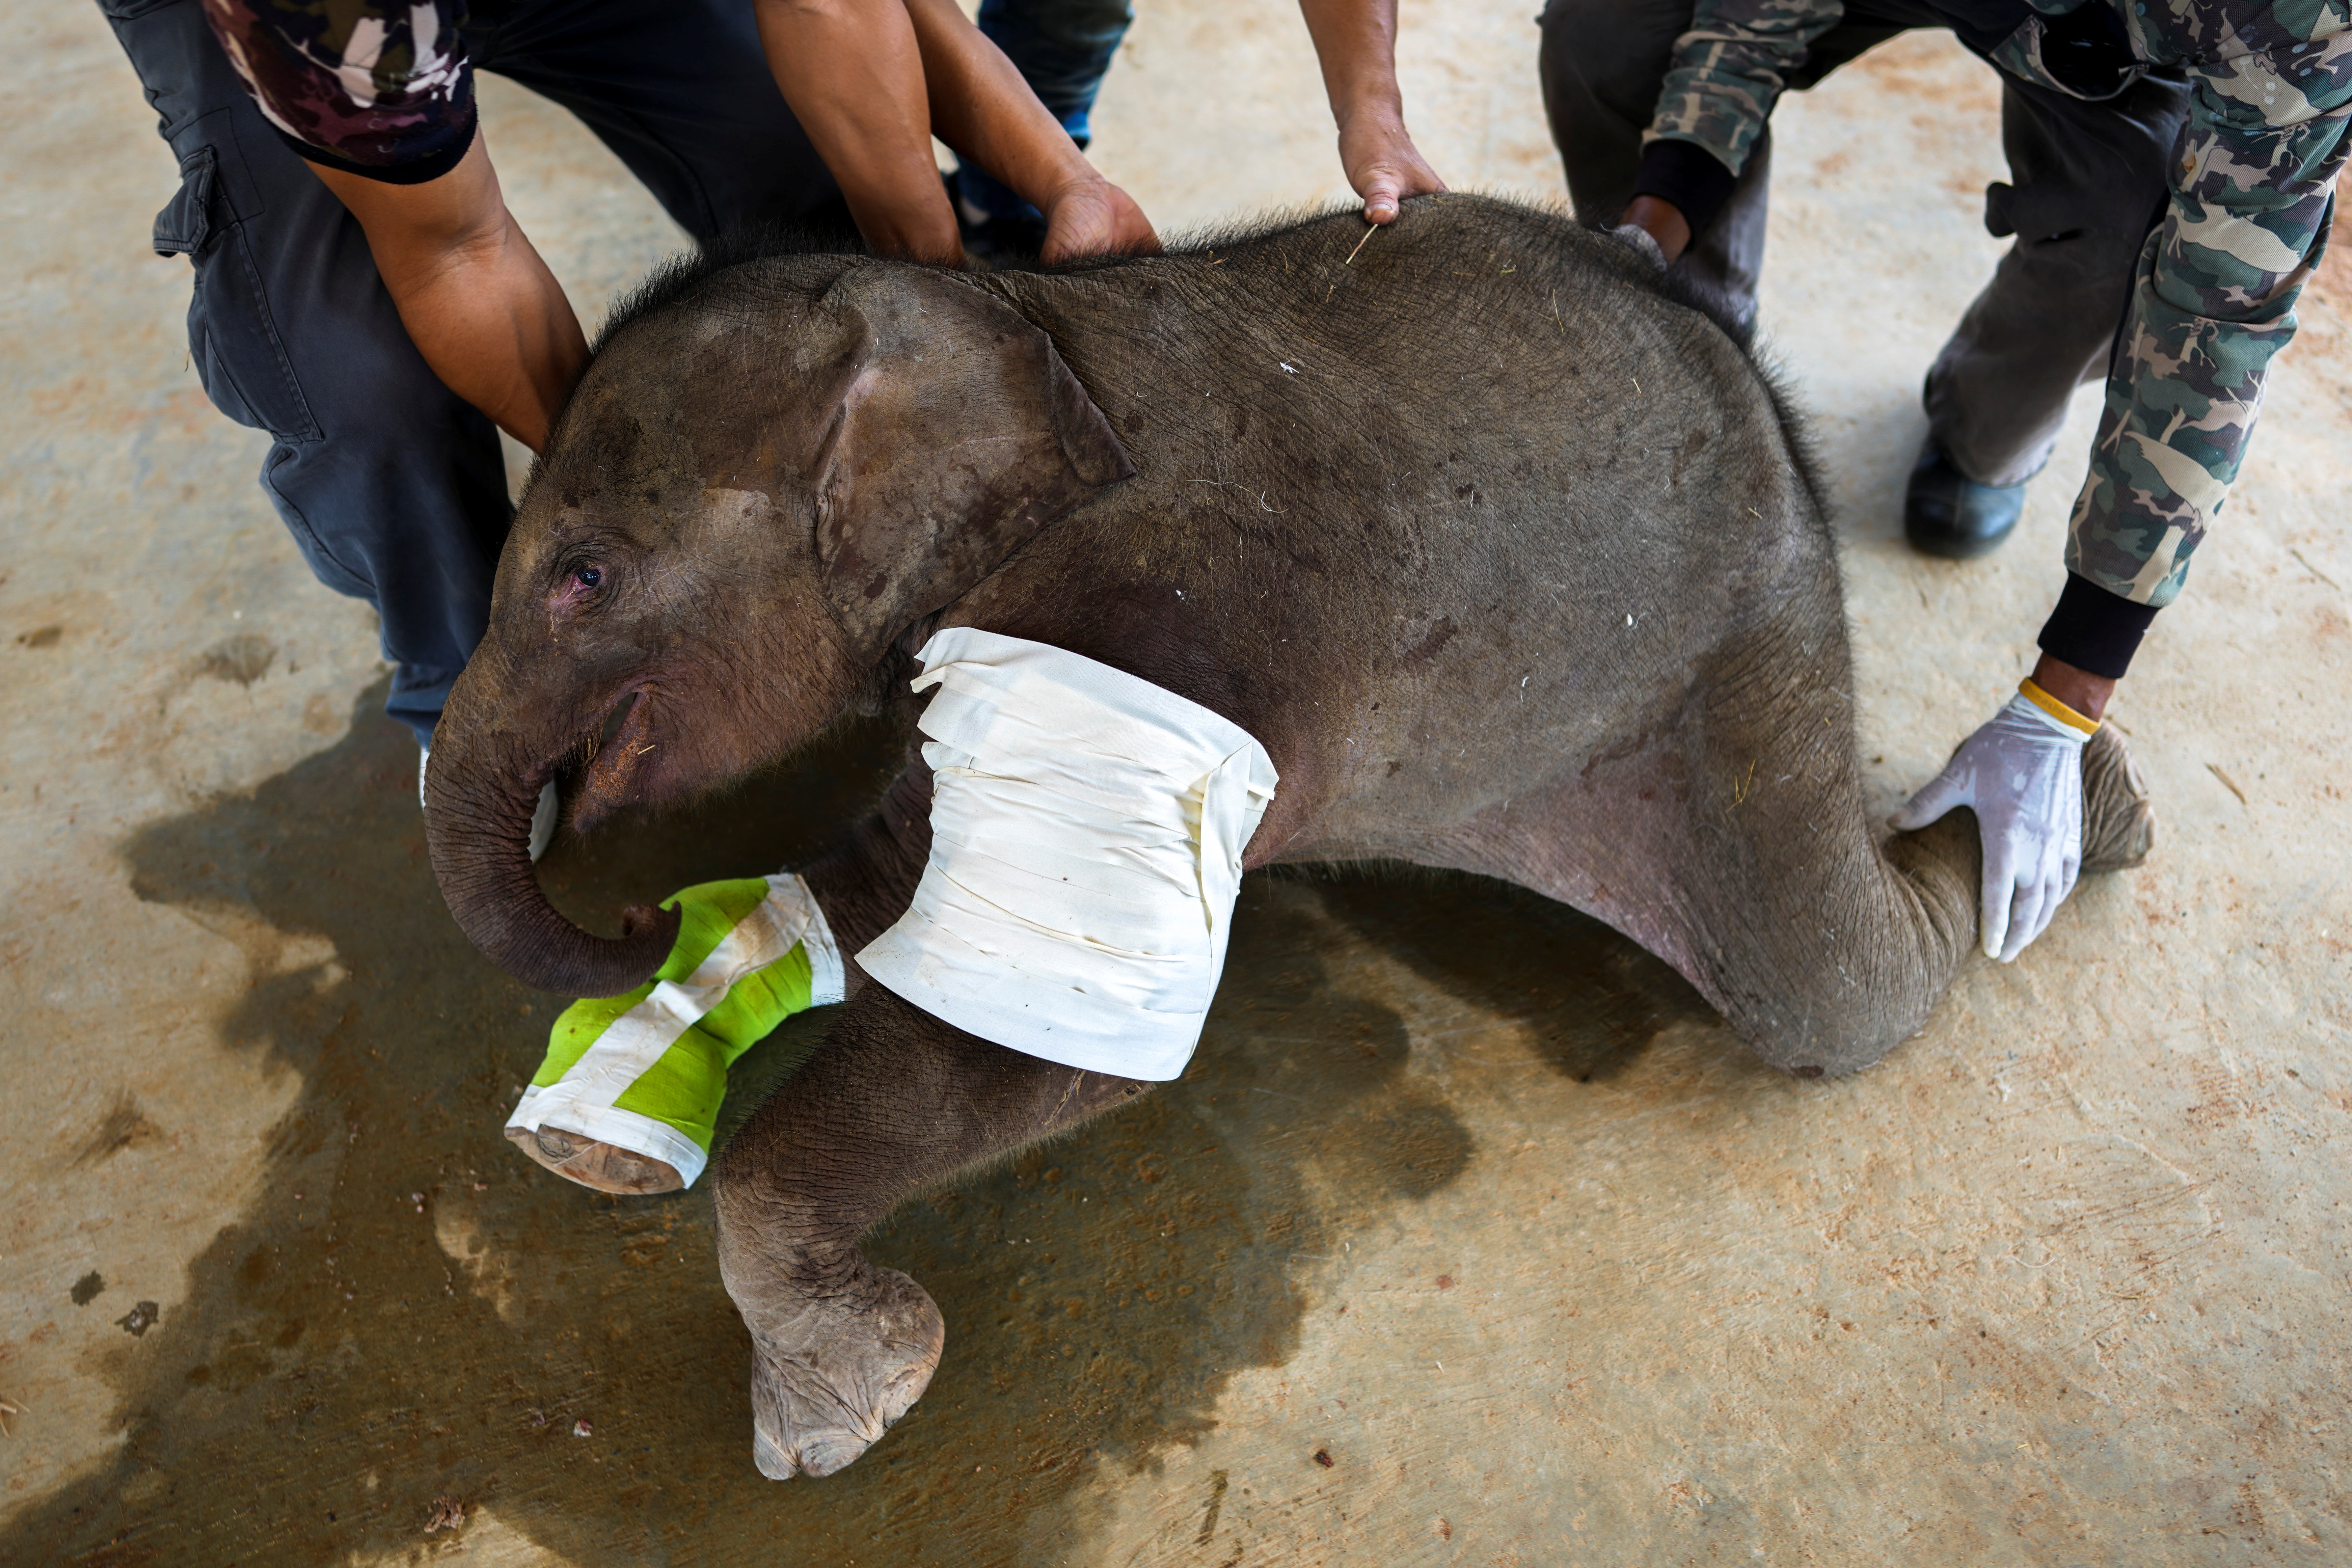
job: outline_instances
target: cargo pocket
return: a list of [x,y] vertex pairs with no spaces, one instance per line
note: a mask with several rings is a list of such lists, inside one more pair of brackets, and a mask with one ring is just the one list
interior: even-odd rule
[[155,218],[152,241],[158,255],[188,255],[194,265],[194,289],[188,317],[190,355],[209,399],[226,417],[289,442],[313,442],[320,437],[271,311],[243,224],[230,212],[222,187],[215,147],[199,146],[181,160],[181,188]]
[[169,204],[157,215],[152,229],[152,246],[158,256],[200,254],[212,235],[211,207],[217,170],[215,151],[209,145],[199,148],[181,162],[181,186]]

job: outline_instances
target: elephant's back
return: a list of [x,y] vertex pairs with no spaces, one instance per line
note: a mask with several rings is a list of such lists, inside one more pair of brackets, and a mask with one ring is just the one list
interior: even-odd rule
[[1571,562],[1579,578],[1631,535],[1670,571],[1720,564],[1781,521],[1819,532],[1818,509],[1802,479],[1799,439],[1748,353],[1701,311],[1672,297],[1649,264],[1622,244],[1556,214],[1482,196],[1416,198],[1396,224],[1376,231],[1345,213],[1233,237],[1179,256],[1128,261],[1066,277],[1031,278],[1013,298],[1046,328],[1137,463],[1138,479],[1097,503],[1104,523],[1150,535],[1174,519],[1215,515],[1237,531],[1280,528],[1300,564],[1336,554],[1425,585],[1449,563],[1507,563],[1514,581],[1533,570],[1554,589],[1567,586],[1545,563]]
[[1138,471],[1040,535],[974,602],[1002,630],[1058,642],[1165,683],[1252,728],[1277,756],[1313,756],[1354,795],[1419,771],[1424,797],[1463,800],[1514,787],[1521,758],[1569,758],[1604,750],[1686,679],[1691,659],[1751,635],[1790,581],[1835,583],[1825,535],[1774,397],[1744,353],[1705,316],[1660,294],[1630,251],[1554,216],[1474,197],[1415,203],[1396,226],[1370,235],[1351,217],[1310,223],[1202,253],[1052,279],[1062,298],[1026,302],[1102,409]]

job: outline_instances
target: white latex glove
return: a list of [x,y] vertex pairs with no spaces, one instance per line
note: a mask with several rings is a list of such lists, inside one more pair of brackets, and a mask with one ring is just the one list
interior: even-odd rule
[[1958,806],[1969,806],[1979,817],[1983,848],[1981,928],[1985,953],[2003,963],[2012,962],[2046,927],[2078,879],[2082,849],[2083,815],[2081,753],[2093,730],[2080,730],[2021,693],[1964,742],[1940,774],[1915,795],[1892,820],[1895,829],[1907,831],[1927,826]]

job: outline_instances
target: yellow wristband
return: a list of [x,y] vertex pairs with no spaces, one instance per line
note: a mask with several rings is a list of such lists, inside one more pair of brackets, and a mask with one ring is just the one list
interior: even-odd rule
[[2086,736],[2095,733],[2100,726],[2099,721],[2083,715],[2045,690],[2030,678],[2021,680],[2019,693],[2059,722]]

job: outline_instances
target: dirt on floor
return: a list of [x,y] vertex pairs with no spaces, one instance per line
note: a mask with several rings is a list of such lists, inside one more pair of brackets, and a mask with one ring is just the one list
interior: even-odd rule
[[[370,616],[314,584],[253,479],[267,442],[215,415],[185,367],[186,267],[145,247],[174,172],[98,11],[0,0],[18,46],[0,66],[16,134],[0,232],[0,501],[10,545],[0,563],[0,1561],[35,1563],[1034,1564],[2336,1563],[2352,1555],[2352,1357],[2336,1329],[2352,1280],[2352,864],[2345,854],[2352,748],[2352,254],[2331,254],[2277,370],[2249,474],[2115,710],[2156,791],[2163,837],[2146,868],[2086,883],[2022,963],[1969,970],[1923,1035],[1854,1080],[1802,1084],[1758,1067],[1680,979],[1607,928],[1510,888],[1415,873],[1257,877],[1245,883],[1219,1007],[1185,1079],[1095,1126],[906,1205],[869,1248],[929,1288],[949,1325],[940,1375],[907,1419],[839,1477],[772,1484],[751,1466],[747,1340],[715,1274],[708,1191],[624,1202],[566,1186],[498,1136],[559,1005],[499,975],[447,920],[426,866],[411,740],[386,720]],[[1895,522],[1924,365],[2000,249],[1980,228],[1981,186],[2002,174],[1991,79],[1941,36],[1901,39],[1780,110],[1765,331],[1811,417],[1839,504],[1869,778],[1890,807],[2013,687],[2049,597],[2096,401],[2087,391],[2012,542],[1967,567],[1910,555]],[[1303,29],[1276,0],[1147,3],[1097,113],[1097,157],[1170,229],[1340,191]],[[558,844],[544,879],[583,919],[696,880],[774,869],[824,843],[887,779],[905,737],[867,722],[694,814]],[[1559,195],[1534,81],[1530,5],[1405,6],[1406,92],[1425,151],[1455,184]],[[590,319],[677,236],[606,153],[554,108],[489,81],[484,126],[517,213]],[[739,1063],[731,1119],[824,1035],[819,1011]]]

